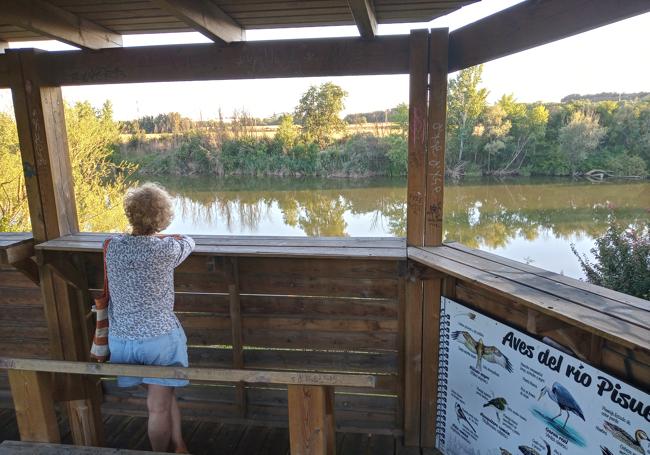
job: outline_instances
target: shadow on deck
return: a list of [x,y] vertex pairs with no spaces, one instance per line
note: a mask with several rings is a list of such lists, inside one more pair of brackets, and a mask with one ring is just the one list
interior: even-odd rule
[[[260,426],[227,424],[197,421],[183,421],[183,433],[190,451],[194,455],[289,455],[289,438],[287,429]],[[434,451],[403,447],[399,439],[386,435],[373,435],[346,433],[337,433],[337,455],[434,455]],[[104,418],[106,441],[106,447],[139,450],[150,450],[146,432],[146,418],[140,417],[109,415]],[[10,409],[0,409],[0,441],[9,440],[20,440],[14,411]],[[72,444],[71,436],[66,420],[59,421],[63,444]]]

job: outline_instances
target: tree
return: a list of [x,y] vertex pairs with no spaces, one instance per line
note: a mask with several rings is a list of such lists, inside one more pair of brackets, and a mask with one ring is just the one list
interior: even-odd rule
[[18,137],[14,119],[8,114],[0,113],[0,167],[1,171],[0,176],[0,232],[7,231],[30,231],[29,218],[20,151],[18,145]]
[[409,106],[405,103],[401,103],[392,110],[391,115],[391,121],[392,121],[398,124],[402,137],[406,137],[408,132],[409,120]]
[[627,227],[619,223],[612,217],[606,233],[595,240],[595,247],[590,250],[597,261],[592,264],[585,255],[581,256],[572,244],[573,253],[577,256],[581,266],[589,282],[644,299],[650,300],[650,224],[637,223]]
[[448,92],[448,150],[458,150],[457,157],[450,157],[449,162],[453,164],[463,164],[464,151],[468,148],[468,144],[481,115],[486,108],[487,90],[483,88],[478,88],[482,78],[483,64],[460,71],[456,77],[450,81]]
[[347,94],[342,88],[330,82],[316,86],[311,86],[302,96],[295,111],[295,116],[302,129],[302,137],[306,143],[312,142],[317,143],[321,148],[330,144],[335,134],[343,132],[345,128],[345,122],[338,116],[344,107],[344,100]]
[[[497,104],[486,109],[483,117],[483,121],[479,129],[486,142],[483,148],[487,155],[487,172],[490,173],[491,169],[490,165],[492,157],[496,155],[506,148],[506,142],[509,138],[507,136],[512,126],[511,120],[506,119],[507,114],[505,110],[502,106]],[[474,162],[476,162],[476,153]]]
[[276,139],[280,141],[285,151],[293,147],[296,143],[299,134],[297,126],[294,124],[294,120],[293,115],[289,114],[283,114],[280,119],[280,123],[275,135]]
[[498,173],[505,174],[515,172],[519,169],[524,162],[527,153],[530,148],[535,145],[536,141],[544,137],[549,117],[549,112],[543,105],[528,105],[516,102],[514,95],[504,95],[498,103],[505,111],[512,126],[510,133],[510,141],[508,145],[509,154]]
[[[81,231],[105,231],[126,230],[127,221],[122,209],[122,199],[128,185],[126,180],[135,170],[135,166],[124,163],[114,163],[110,160],[113,145],[117,142],[119,135],[119,126],[112,118],[112,107],[108,101],[101,109],[95,110],[88,102],[65,106],[66,127],[74,182],[75,196]],[[3,171],[0,180],[0,231],[30,231],[30,223],[24,184],[16,127],[13,118],[5,114],[0,114],[0,167]]]
[[571,171],[575,176],[579,164],[592,152],[597,148],[606,132],[606,129],[600,126],[598,117],[592,110],[578,110],[572,114],[569,121],[565,126],[561,128],[559,138],[560,147],[564,154],[568,157],[571,167]]

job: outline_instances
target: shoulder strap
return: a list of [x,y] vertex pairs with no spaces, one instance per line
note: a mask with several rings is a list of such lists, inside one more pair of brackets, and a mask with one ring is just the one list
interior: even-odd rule
[[104,296],[108,296],[108,279],[107,272],[106,257],[108,246],[110,242],[111,238],[108,238],[104,240],[103,245],[103,269],[104,267],[103,276],[104,280],[103,289],[103,294]]

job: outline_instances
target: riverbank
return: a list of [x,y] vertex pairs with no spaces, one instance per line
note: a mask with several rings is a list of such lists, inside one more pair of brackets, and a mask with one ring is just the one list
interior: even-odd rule
[[[203,132],[176,134],[135,135],[114,145],[113,162],[125,162],[137,166],[137,174],[142,177],[155,176],[256,176],[340,178],[399,177],[407,175],[408,147],[406,136],[387,129],[385,134],[358,133],[342,137],[323,149],[314,143],[286,142],[277,137],[226,137],[222,134]],[[506,171],[484,169],[464,161],[463,166],[455,165],[447,170],[447,175],[453,179],[467,177],[494,176],[500,178],[539,176],[553,176],[586,175],[593,167],[571,171],[568,166],[537,166],[534,161],[529,165]],[[615,165],[599,168],[597,175],[590,178],[624,178],[632,175],[642,179],[647,177],[644,163],[627,163],[623,153]],[[549,156],[537,156],[536,161],[553,159],[554,155],[549,152]]]
[[137,172],[140,176],[210,176],[289,176],[294,177],[315,176],[333,178],[364,178],[380,176],[405,176],[407,169],[407,139],[399,134],[389,134],[381,136],[365,133],[356,134],[341,139],[326,148],[321,148],[315,143],[297,143],[288,144],[277,138],[261,137],[247,137],[224,139],[221,135],[205,133],[190,133],[179,135],[156,136],[151,138],[134,136],[128,141],[116,145],[113,155],[113,161],[125,161],[139,166]]

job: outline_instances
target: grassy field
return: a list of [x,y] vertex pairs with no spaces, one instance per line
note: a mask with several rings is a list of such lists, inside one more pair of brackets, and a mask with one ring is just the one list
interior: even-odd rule
[[[349,135],[366,133],[381,137],[387,136],[391,134],[395,134],[400,132],[398,124],[388,122],[386,123],[376,123],[354,124],[348,125],[345,132],[339,135],[339,138]],[[271,138],[275,136],[278,126],[276,125],[259,125],[255,126],[247,127],[242,134],[244,136],[258,138]],[[174,133],[155,133],[143,135],[146,141],[151,141],[168,139],[174,136]],[[120,142],[127,143],[132,139],[133,135],[129,134],[120,134]],[[225,125],[227,132],[231,129],[229,124]]]

